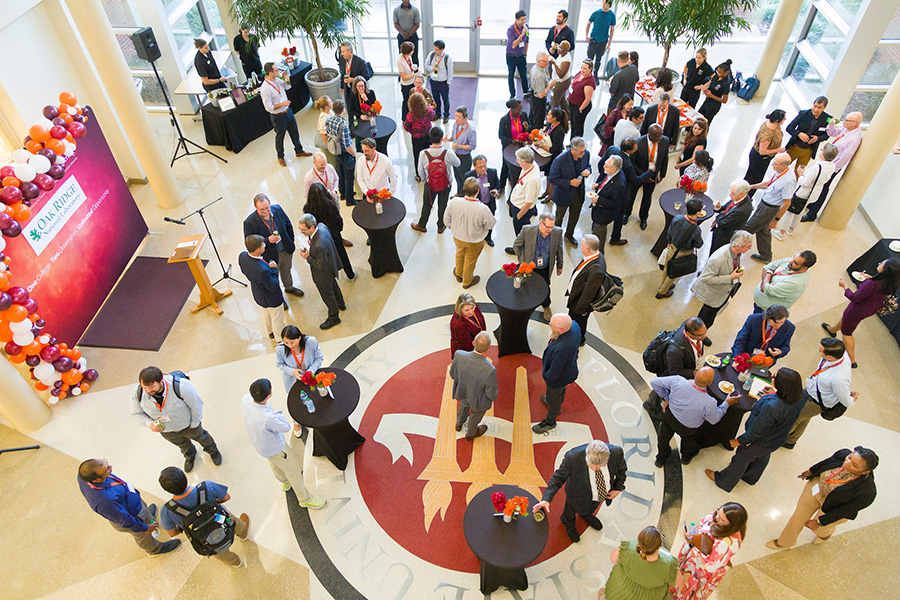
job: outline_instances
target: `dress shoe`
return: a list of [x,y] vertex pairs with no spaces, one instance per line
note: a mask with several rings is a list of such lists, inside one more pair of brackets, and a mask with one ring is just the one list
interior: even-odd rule
[[621,239],[617,240],[612,240],[609,242],[611,246],[622,246],[627,244],[629,240],[625,239]]
[[817,217],[809,214],[806,214],[801,217],[801,222],[811,222],[815,221]]
[[542,434],[552,430],[556,427],[556,423],[549,423],[542,421],[533,426],[532,429],[534,433]]
[[578,543],[580,540],[580,536],[575,529],[571,530],[566,529],[566,532],[570,540],[574,543]]
[[465,438],[468,441],[472,441],[476,438],[481,436],[485,434],[487,430],[487,425],[481,424],[476,428],[476,433],[472,436],[466,435]]
[[854,369],[858,368],[858,364],[856,362],[852,362],[854,363],[851,363],[851,368]]
[[603,526],[602,522],[594,515],[590,515],[590,518],[585,519],[588,523],[590,527],[596,530],[602,530]]
[[707,477],[712,481],[715,483],[715,473],[713,470],[709,469],[705,469],[704,472]]
[[689,465],[692,460],[694,457],[693,456],[688,458],[686,458],[682,456],[681,460],[681,464],[684,465]]
[[505,253],[506,253],[510,255],[514,255],[516,254],[514,248],[512,247],[507,247],[504,249]]
[[342,241],[344,247],[348,248],[353,247],[353,243],[348,240],[344,239],[343,242]]
[[570,235],[566,235],[565,238],[568,243],[574,246],[578,246],[578,243],[574,237]]
[[552,316],[552,312],[549,307],[544,307],[543,310],[543,316],[545,320],[549,323],[550,320]]
[[185,473],[189,473],[193,470],[195,462],[196,456],[192,456],[190,457],[185,457],[184,466],[183,470]]
[[275,338],[274,333],[269,333],[268,336],[271,340],[274,340]]
[[787,442],[783,444],[782,447],[786,449],[794,449],[796,443],[787,443]]
[[657,457],[655,460],[654,464],[656,468],[663,468],[668,459],[668,457],[663,458]]
[[760,255],[758,254],[751,254],[751,259],[764,264],[768,264],[772,260],[770,259],[766,259]]
[[456,432],[461,432],[462,430],[462,425],[458,424],[455,427]]
[[426,228],[422,227],[415,223],[412,223],[411,226],[412,229],[418,232],[423,233],[427,232]]
[[439,226],[436,233],[441,234],[446,230],[446,226]]
[[778,545],[777,540],[778,539],[774,539],[772,540],[771,540],[765,544],[766,547],[771,549],[776,550],[786,549],[786,547]]
[[640,229],[642,230],[646,230],[647,226],[647,221],[645,220],[641,220],[640,223]]
[[297,158],[304,158],[312,156],[312,153],[306,152],[307,151],[302,151],[298,153],[294,153]]
[[453,273],[453,274],[457,281],[457,282],[461,283],[463,280],[461,276],[456,274],[455,269]]
[[301,290],[297,288],[291,288],[285,290],[286,293],[299,297],[303,297],[305,293]]
[[449,122],[449,117],[447,116],[445,116],[442,121],[445,125],[446,124]]
[[333,318],[329,318],[319,326],[321,330],[326,330],[331,328],[341,323],[340,318],[337,317]]
[[249,532],[249,527],[250,521],[249,517],[246,513],[242,513],[239,517],[240,520],[246,524],[247,528],[243,536],[238,536],[242,539],[247,539]]
[[181,539],[173,539],[163,543],[154,551],[149,554],[153,555],[157,555],[156,556],[168,553],[178,548],[181,544]]
[[221,454],[218,450],[213,453],[210,453],[210,457],[214,465],[217,466],[221,465],[222,461],[222,456]]
[[352,282],[356,282],[358,279],[358,271],[354,270],[353,272],[353,276],[352,277],[348,277],[348,280]]
[[338,306],[340,311],[345,311],[347,307],[346,306],[345,304],[342,304]]
[[702,341],[703,345],[706,347],[710,347],[712,344],[711,340],[707,337],[705,337]]
[[469,284],[463,286],[463,289],[467,289],[472,287],[480,282],[480,276],[475,275]]
[[495,246],[495,242],[491,239],[486,237],[485,242],[489,247],[493,247]]
[[346,201],[346,205],[349,207],[353,207],[359,203],[359,200],[354,198]]
[[288,309],[289,311],[289,307],[286,301],[283,305],[283,309],[287,311]]
[[822,322],[821,326],[831,338],[835,338],[836,337],[836,333],[831,331],[830,329],[830,325],[828,323]]
[[656,299],[663,299],[671,297],[674,293],[674,289],[670,289],[670,290],[663,294],[657,293],[655,296]]
[[278,164],[283,167],[286,167],[286,162],[283,158],[279,158],[278,160]]

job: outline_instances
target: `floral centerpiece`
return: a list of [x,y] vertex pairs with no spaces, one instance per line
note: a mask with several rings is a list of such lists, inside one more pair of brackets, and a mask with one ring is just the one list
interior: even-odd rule
[[315,375],[315,379],[316,383],[315,386],[319,392],[320,396],[325,396],[329,393],[328,389],[333,383],[337,376],[333,373],[321,372]]
[[515,136],[514,141],[523,145],[529,143],[531,138],[529,132],[521,132]]
[[379,190],[371,189],[366,191],[366,196],[369,201],[375,204],[375,209],[377,214],[383,214],[383,202],[392,197],[391,192],[386,188]]
[[290,47],[286,47],[282,50],[281,54],[285,57],[285,62],[289,67],[293,68],[295,62],[298,60],[297,55],[297,48],[294,46]]
[[376,101],[371,104],[363,103],[361,105],[361,113],[371,118],[377,117],[380,113],[382,111],[383,107],[380,102],[376,100]]
[[538,143],[544,140],[545,135],[543,131],[539,129],[535,129],[530,132],[529,136],[529,140],[533,143]]
[[527,511],[529,504],[527,497],[517,496],[507,501],[503,511],[503,515],[504,521],[508,523],[519,515],[524,516],[528,515]]
[[743,374],[749,371],[752,367],[751,358],[748,353],[742,353],[733,357],[732,364],[734,368],[739,374]]
[[686,199],[690,199],[697,193],[702,193],[706,191],[708,187],[706,182],[692,180],[689,176],[685,175],[678,182],[677,187],[684,190],[686,193]]
[[499,514],[503,512],[505,508],[507,502],[507,498],[503,492],[497,491],[499,492],[495,492],[491,495],[491,499],[495,510],[495,513]]
[[762,368],[764,369],[770,367],[775,362],[771,357],[764,353],[760,353],[753,356],[751,359],[752,366]]
[[522,263],[510,263],[502,265],[502,269],[508,278],[514,278],[514,288],[519,289],[522,283],[533,271],[536,267],[535,262],[524,262]]

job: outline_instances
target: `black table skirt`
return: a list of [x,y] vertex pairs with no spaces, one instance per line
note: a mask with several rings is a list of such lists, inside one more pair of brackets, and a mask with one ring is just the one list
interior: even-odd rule
[[507,277],[502,270],[491,275],[486,285],[487,294],[497,307],[501,323],[494,333],[498,343],[500,357],[512,354],[527,353],[531,352],[527,337],[527,328],[532,313],[549,296],[549,286],[543,278],[534,273],[523,282],[520,289],[514,289],[512,279]]
[[305,76],[311,69],[311,64],[304,61],[298,61],[296,67],[290,71],[290,76],[291,88],[286,91],[286,95],[291,103],[290,107],[295,115],[306,106],[310,99],[310,95],[308,87],[305,80]]
[[526,572],[524,568],[510,569],[495,566],[484,561],[480,561],[480,591],[485,595],[490,594],[501,587],[518,590],[527,590],[529,586]]
[[[881,239],[866,252],[858,258],[847,268],[847,272],[850,276],[849,280],[858,285],[857,281],[852,278],[852,272],[861,271],[873,275],[877,272],[877,265],[885,259],[893,259],[900,260],[900,253],[895,252],[889,248],[889,244],[898,240],[892,239]],[[891,314],[879,317],[900,345],[900,309]],[[900,294],[899,289],[896,294]]]
[[[743,388],[743,383],[738,378],[738,374],[731,365],[727,367],[714,369],[714,379],[708,390],[709,394],[721,404],[727,395],[718,388],[718,384],[722,381],[728,381],[735,385],[735,390],[743,394],[736,405],[731,406],[721,420],[714,425],[704,422],[701,426],[698,433],[698,442],[701,448],[711,447],[721,444],[731,449],[727,442],[736,438],[743,418],[752,408],[756,401]],[[761,376],[768,374],[762,371],[752,371]],[[719,353],[717,357],[722,358],[728,353]]]
[[[665,219],[665,224],[663,229],[651,250],[651,253],[658,258],[662,252],[668,245],[667,238],[667,232],[675,215],[679,214],[684,215],[686,212],[686,193],[681,188],[674,188],[661,194],[659,201],[660,206],[663,211]],[[703,208],[707,213],[702,219],[698,220],[698,224],[714,216],[714,204],[712,200],[704,194],[701,193],[694,196],[703,201]],[[683,203],[679,209],[675,210],[674,205],[676,201]]]
[[238,153],[251,142],[273,130],[273,126],[270,116],[266,111],[263,105],[261,96],[258,95],[228,111],[223,113],[220,109],[209,103],[204,104],[201,108],[203,123],[207,145],[214,145],[225,146],[227,150]]
[[406,216],[406,207],[398,198],[390,198],[383,203],[384,212],[379,216],[375,211],[375,205],[364,200],[358,203],[354,208],[352,215],[354,222],[367,232],[370,242],[370,255],[368,261],[371,267],[373,277],[378,278],[387,273],[402,273],[404,269],[398,253],[396,242],[396,229]]
[[334,425],[313,430],[313,456],[325,456],[336,467],[341,470],[346,470],[349,455],[367,440],[352,427],[347,419],[344,419]]
[[[390,138],[397,128],[396,121],[387,116],[379,115],[375,119],[376,133],[374,137],[376,144],[376,150],[386,155],[388,154],[387,146]],[[357,127],[351,127],[351,134],[356,138],[361,139],[372,137],[371,132],[371,121],[360,121]]]

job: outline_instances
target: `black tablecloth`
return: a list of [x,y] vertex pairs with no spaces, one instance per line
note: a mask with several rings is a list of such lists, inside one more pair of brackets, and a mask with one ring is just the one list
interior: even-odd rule
[[[510,144],[503,148],[503,159],[513,168],[520,170],[515,155],[516,151],[524,146],[516,144]],[[543,156],[533,149],[535,159],[534,163],[537,167],[541,168],[551,161],[552,156]]]
[[[397,128],[396,122],[388,116],[378,115],[375,119],[375,124],[377,133],[374,137],[377,151],[387,155],[387,147],[388,141]],[[351,134],[355,137],[362,139],[369,137],[373,137],[371,130],[372,125],[371,121],[366,121],[360,120],[357,127],[351,127]]]
[[508,278],[502,270],[491,275],[486,285],[487,296],[497,305],[501,325],[494,332],[499,348],[499,356],[531,352],[527,338],[527,326],[532,313],[549,296],[549,286],[543,278],[533,272],[523,283],[520,289],[514,289],[513,278]]
[[[708,393],[720,404],[725,400],[727,394],[721,391],[718,386],[721,381],[728,381],[735,385],[735,391],[742,393],[739,402],[730,408],[719,422],[714,425],[704,422],[701,426],[698,433],[698,441],[701,448],[710,447],[721,444],[727,445],[730,440],[736,438],[744,415],[751,410],[756,401],[743,388],[743,383],[738,379],[739,375],[732,363],[724,368],[714,368],[714,381],[707,389]],[[754,370],[753,373],[759,375],[768,375],[762,371]],[[721,353],[716,355],[721,359],[728,355],[728,353]]]
[[[549,537],[549,527],[547,517],[539,523],[533,519],[533,507],[538,501],[533,495],[516,486],[508,485],[495,485],[478,493],[471,501],[465,511],[463,526],[466,542],[481,562],[480,587],[482,593],[489,594],[502,586],[526,591],[528,583],[524,567],[538,558],[545,547]],[[495,512],[490,495],[501,490],[508,499],[518,496],[528,497],[529,505],[528,516],[521,516],[509,523],[505,523],[502,517],[494,517]]]
[[378,278],[387,273],[402,273],[404,269],[398,253],[396,242],[396,229],[406,216],[406,206],[398,199],[393,197],[383,201],[383,213],[379,215],[376,211],[375,204],[364,200],[358,203],[353,209],[352,216],[354,222],[368,233],[370,244],[370,252],[369,263],[371,267],[373,277]]
[[310,95],[308,87],[305,80],[305,74],[311,70],[311,64],[304,61],[297,61],[295,66],[290,72],[290,78],[291,88],[286,90],[286,94],[291,103],[290,107],[295,115],[306,106],[310,99]]
[[[676,215],[686,215],[686,195],[685,191],[679,188],[675,188],[662,193],[659,199],[659,203],[664,213],[665,219],[665,225],[660,235],[651,250],[652,255],[659,257],[662,252],[667,246],[667,232],[672,221]],[[706,215],[698,220],[698,224],[714,216],[714,204],[712,200],[704,194],[700,193],[694,196],[703,201],[703,210],[706,211]],[[674,206],[676,202],[682,203],[677,211]]]
[[[288,393],[288,410],[292,418],[297,422],[313,429],[313,456],[325,456],[338,468],[342,470],[346,469],[348,456],[366,440],[350,425],[348,418],[359,404],[360,390],[358,383],[351,374],[341,369],[333,368],[323,368],[316,372],[332,372],[337,376],[331,387],[333,398],[329,396],[322,397],[316,390],[310,391],[310,387],[297,381]],[[305,391],[312,400],[316,408],[315,413],[310,413],[300,399],[300,391]]]
[[205,103],[201,108],[202,117],[207,145],[223,145],[229,150],[238,153],[252,141],[264,135],[273,129],[270,115],[266,111],[263,105],[261,96],[257,95],[249,100],[224,113],[218,108],[209,103]]
[[[873,276],[877,271],[877,265],[886,259],[893,259],[900,260],[900,253],[895,252],[889,248],[889,243],[900,240],[890,239],[881,239],[865,253],[858,258],[847,268],[847,272],[850,277],[850,281],[858,285],[860,283],[851,277],[854,271],[861,271]],[[879,317],[900,345],[900,310],[885,316]],[[900,294],[899,288],[896,294]]]

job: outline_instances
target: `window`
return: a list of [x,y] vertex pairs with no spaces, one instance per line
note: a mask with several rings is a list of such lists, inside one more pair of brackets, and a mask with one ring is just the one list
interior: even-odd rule
[[841,49],[843,45],[845,36],[843,32],[827,19],[825,15],[821,11],[817,11],[807,35],[807,40],[825,64],[830,68]]
[[178,52],[182,57],[192,52],[194,45],[194,39],[201,37],[206,31],[200,12],[199,6],[195,3],[185,14],[172,23],[172,30],[175,40]]
[[102,4],[112,27],[130,27],[139,28],[139,21],[137,17],[135,8],[130,0],[102,0]]

